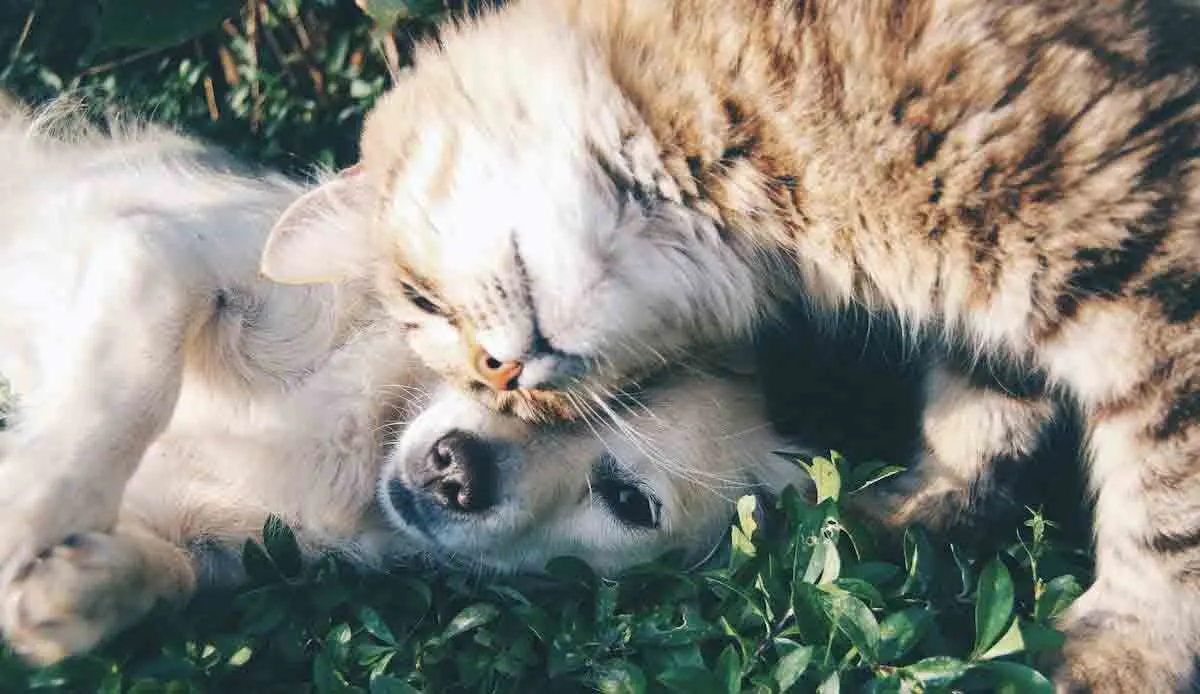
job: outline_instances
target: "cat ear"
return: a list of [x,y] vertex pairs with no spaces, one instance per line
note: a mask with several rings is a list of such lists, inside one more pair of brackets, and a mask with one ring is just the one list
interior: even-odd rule
[[278,219],[267,238],[260,261],[260,272],[269,279],[284,284],[315,284],[336,282],[361,273],[371,258],[367,226],[363,220],[362,211],[370,193],[360,164],[356,164],[316,187],[293,202]]

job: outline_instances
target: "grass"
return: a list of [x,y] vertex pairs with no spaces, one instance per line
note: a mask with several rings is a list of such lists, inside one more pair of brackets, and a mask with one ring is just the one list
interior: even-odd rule
[[[272,522],[263,547],[248,545],[244,554],[253,582],[236,592],[206,596],[179,618],[164,613],[149,618],[95,655],[34,671],[0,651],[0,691],[5,692],[477,692],[627,692],[1050,691],[1040,664],[1060,639],[1051,622],[1090,581],[1087,552],[1038,511],[1029,510],[1023,524],[994,528],[988,545],[956,546],[933,540],[915,528],[900,537],[878,537],[842,509],[845,500],[886,469],[856,468],[835,456],[808,462],[823,500],[811,508],[789,493],[756,516],[744,498],[726,541],[729,559],[703,572],[681,572],[665,561],[638,568],[614,580],[600,579],[575,560],[555,561],[546,580],[502,583],[405,569],[389,576],[363,576],[332,558],[300,568],[289,530]],[[408,12],[395,33],[380,34],[349,0],[250,0],[165,3],[160,0],[109,0],[103,5],[81,0],[74,3],[9,3],[0,8],[0,85],[34,102],[68,89],[88,93],[212,139],[248,158],[290,171],[352,163],[361,116],[388,84],[388,71],[403,65],[407,45],[444,14],[441,4],[373,0],[369,6]]]

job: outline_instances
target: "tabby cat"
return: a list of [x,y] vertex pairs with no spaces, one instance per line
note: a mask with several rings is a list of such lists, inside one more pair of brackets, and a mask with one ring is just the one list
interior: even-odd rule
[[1164,1],[1110,0],[524,0],[462,24],[419,52],[415,66],[370,115],[362,140],[363,166],[328,186],[332,198],[363,186],[374,192],[373,224],[354,239],[281,222],[263,257],[264,272],[280,281],[309,282],[371,272],[418,353],[462,387],[526,417],[617,415],[608,398],[688,349],[745,337],[786,299],[802,296],[829,313],[851,303],[895,316],[913,339],[936,340],[1026,375],[1021,390],[1004,391],[946,362],[929,369],[923,452],[911,478],[877,500],[876,513],[893,522],[945,525],[970,508],[976,483],[997,459],[1020,459],[1035,445],[1058,399],[1077,405],[1088,427],[1091,484],[1096,496],[1097,580],[1061,622],[1068,636],[1055,682],[1060,691],[1159,692],[1193,688],[1200,635],[1200,85],[1193,17]]

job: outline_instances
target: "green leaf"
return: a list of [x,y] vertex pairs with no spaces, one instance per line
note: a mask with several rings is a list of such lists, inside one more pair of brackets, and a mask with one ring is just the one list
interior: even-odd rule
[[252,540],[246,540],[243,546],[242,558],[243,566],[251,579],[258,582],[274,582],[278,580],[280,575],[277,568],[262,547]]
[[834,585],[856,596],[870,607],[881,610],[884,606],[884,599],[880,592],[872,585],[868,582],[858,578],[842,576],[838,578],[834,581]]
[[108,0],[103,3],[97,31],[97,44],[100,49],[119,48],[146,50],[158,50],[177,45],[219,26],[222,20],[236,16],[244,4],[243,0],[188,0],[184,2],[166,2],[162,0]]
[[439,643],[447,641],[454,637],[478,628],[495,620],[499,615],[499,611],[495,605],[484,603],[476,603],[465,608],[456,615],[437,640]]
[[843,569],[844,576],[863,580],[877,587],[881,586],[894,580],[905,572],[897,565],[881,562],[862,562]]
[[646,679],[641,669],[631,662],[627,661],[615,661],[605,666],[600,672],[596,681],[596,689],[602,694],[643,694],[646,689]]
[[973,653],[978,654],[990,648],[1004,632],[1006,627],[1012,620],[1014,589],[1008,569],[999,558],[992,558],[985,567],[978,580],[975,616],[976,635]]
[[1022,621],[1020,628],[1025,652],[1031,654],[1052,651],[1060,647],[1065,639],[1064,635],[1056,629],[1036,622]]
[[994,661],[979,664],[973,669],[988,673],[989,684],[995,685],[994,691],[998,694],[1053,694],[1054,688],[1050,680],[1033,668],[1018,663],[1001,661]]
[[819,584],[831,584],[840,576],[842,561],[836,543],[832,541],[822,541],[821,544],[825,545],[824,560],[820,575]]
[[879,624],[880,633],[879,656],[880,663],[891,663],[905,656],[923,638],[933,621],[933,613],[922,607],[911,607],[886,616]]
[[973,657],[976,659],[987,660],[1017,653],[1025,650],[1025,644],[1018,619],[1013,619],[1007,631],[989,648],[984,652]]
[[370,694],[419,694],[419,691],[401,679],[384,675],[381,675],[374,678],[370,681],[369,690]]
[[264,524],[263,533],[264,544],[268,554],[283,575],[290,578],[298,576],[302,569],[302,562],[301,553],[293,531],[289,528],[283,520],[273,514],[269,514]]
[[1078,580],[1073,575],[1063,575],[1053,579],[1046,584],[1041,593],[1037,598],[1034,613],[1035,618],[1042,621],[1047,621],[1058,616],[1082,594],[1083,590]]
[[384,31],[390,31],[400,21],[428,16],[444,8],[441,0],[356,0],[356,4],[377,23],[380,29]]
[[738,525],[745,537],[752,540],[758,528],[758,524],[755,515],[758,510],[759,499],[754,495],[743,495],[737,501],[736,506]]
[[835,670],[828,675],[824,681],[822,681],[816,690],[817,694],[840,694],[840,673]]
[[733,645],[729,644],[722,651],[717,660],[716,669],[718,676],[725,685],[724,690],[729,694],[738,694],[741,690],[741,659]]
[[577,557],[567,556],[561,556],[550,559],[544,568],[547,574],[564,582],[579,585],[586,588],[591,588],[595,586],[598,580],[595,571],[585,562]]
[[818,457],[813,459],[811,464],[807,468],[816,486],[816,502],[819,504],[827,499],[838,500],[841,489],[841,477],[837,466],[829,459],[822,457]]
[[342,692],[348,684],[342,675],[337,671],[326,652],[318,652],[314,658],[312,666],[312,682],[318,694],[333,694]]
[[805,570],[800,579],[801,583],[811,584],[815,584],[821,577],[825,569],[827,553],[832,552],[836,553],[836,547],[830,547],[830,544],[821,539],[817,538],[811,548],[811,553]]
[[969,665],[958,659],[945,656],[933,656],[917,662],[902,669],[903,672],[927,685],[934,686],[946,686],[951,684],[967,671]]
[[780,691],[786,691],[796,683],[811,663],[813,651],[812,646],[797,646],[792,642],[781,639],[776,639],[777,650],[781,641],[791,644],[792,648],[781,657],[773,669],[772,675]]
[[918,526],[912,526],[905,530],[903,538],[904,555],[906,571],[906,579],[899,591],[899,595],[910,595],[925,594],[934,580],[936,571],[934,551],[927,532]]
[[906,471],[906,467],[880,462],[861,464],[852,470],[850,486],[852,490],[849,494],[856,494],[881,481]]
[[834,626],[841,631],[866,660],[872,664],[878,662],[878,646],[880,638],[880,630],[879,625],[873,613],[861,600],[849,593],[831,586],[827,588],[821,587],[829,593],[831,600],[827,603]]
[[364,629],[370,634],[379,640],[389,645],[393,646],[397,646],[397,641],[393,633],[381,616],[373,609],[366,605],[360,605],[357,610],[357,616]]
[[683,665],[665,671],[659,674],[656,679],[669,690],[683,694],[718,694],[723,691],[717,687],[718,678],[711,672],[704,667],[691,665]]

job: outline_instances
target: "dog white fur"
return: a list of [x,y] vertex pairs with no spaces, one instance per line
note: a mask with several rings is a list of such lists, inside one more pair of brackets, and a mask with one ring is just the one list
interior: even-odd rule
[[[239,579],[239,546],[258,535],[268,513],[291,523],[306,554],[336,551],[369,568],[382,568],[401,558],[422,557],[447,565],[506,572],[537,571],[552,556],[572,553],[608,573],[677,548],[699,558],[721,538],[735,498],[751,489],[777,490],[803,479],[799,470],[769,454],[781,445],[768,426],[752,376],[670,373],[630,402],[577,423],[542,429],[496,413],[438,382],[405,345],[364,281],[301,287],[266,282],[257,271],[263,243],[278,215],[306,189],[279,176],[246,171],[217,150],[161,130],[118,125],[115,136],[93,132],[62,104],[38,115],[0,114],[0,279],[0,370],[13,392],[7,429],[0,433],[0,626],[12,647],[42,664],[87,650],[161,601],[183,601],[202,585]],[[356,225],[362,222],[330,196],[306,224]]]

